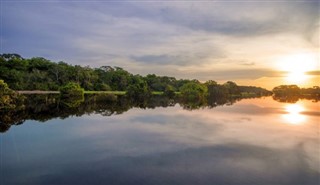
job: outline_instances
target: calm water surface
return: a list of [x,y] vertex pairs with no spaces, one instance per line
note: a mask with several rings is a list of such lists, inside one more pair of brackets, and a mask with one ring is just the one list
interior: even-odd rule
[[165,108],[144,109],[134,108],[122,114],[109,116],[104,116],[96,114],[69,117],[65,119],[53,119],[43,122],[27,120],[21,125],[11,127],[9,131],[0,134],[1,140],[1,162],[0,185],[15,184],[103,184],[162,185],[166,184],[181,185],[196,184],[223,185],[318,185],[320,172],[319,145],[320,104],[307,100],[301,100],[293,104],[276,102],[269,97],[267,98],[242,100],[230,106],[221,106],[213,108],[202,108],[192,111],[183,109],[179,104]]

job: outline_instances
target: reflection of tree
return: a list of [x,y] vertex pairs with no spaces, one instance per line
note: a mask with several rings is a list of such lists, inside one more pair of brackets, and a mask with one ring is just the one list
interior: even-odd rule
[[66,98],[62,98],[60,99],[62,104],[67,107],[69,108],[74,107],[79,107],[81,104],[82,103],[84,102],[84,96],[74,96],[72,97]]
[[320,87],[316,86],[315,86],[311,88],[301,88],[301,89],[296,85],[282,85],[274,88],[273,90],[274,96],[273,94],[273,99],[279,102],[292,103],[296,103],[299,99],[303,99],[312,100],[317,103],[320,99]]
[[273,99],[276,101],[286,103],[295,103],[299,100],[299,96],[295,95],[289,96],[275,96],[274,94]]
[[208,99],[208,103],[207,101],[208,107],[210,107],[211,108],[224,105],[231,105],[235,103],[237,101],[241,99],[238,97],[234,97],[218,96],[209,96]]
[[80,116],[86,114],[100,114],[104,116],[109,116],[123,113],[134,107],[144,108],[150,108],[174,106],[178,103],[185,109],[190,110],[206,107],[212,108],[217,106],[226,105],[224,104],[230,105],[239,100],[235,98],[219,97],[210,97],[206,100],[198,101],[185,101],[183,98],[177,97],[173,99],[165,96],[157,95],[138,101],[134,99],[131,99],[123,95],[117,96],[110,94],[101,94],[97,95],[86,95],[85,98],[74,98],[64,99],[57,95],[26,95],[24,109],[15,110],[15,109],[0,112],[0,132],[6,132],[13,125],[17,125],[21,124],[26,120],[35,120],[43,122],[55,118],[59,118],[64,119],[70,116]]
[[206,105],[206,101],[202,100],[194,101],[191,101],[183,100],[178,103],[185,109],[188,110],[200,109],[199,108],[207,106]]
[[0,114],[0,132],[6,132],[11,126],[12,125],[18,125],[22,124],[25,120],[24,118],[25,116],[25,112],[21,111],[9,111],[4,114]]
[[312,100],[314,102],[318,102],[320,99],[320,97],[309,95],[300,95],[284,96],[278,96],[274,95],[273,98],[276,101],[284,103],[295,103],[301,99]]
[[16,125],[21,124],[26,120],[35,120],[44,122],[51,119],[55,118],[59,118],[64,119],[70,116],[80,116],[86,114],[90,114],[94,113],[103,115],[104,116],[110,116],[116,114],[121,114],[127,111],[133,107],[148,108],[153,108],[161,106],[166,107],[176,105],[172,100],[161,96],[148,98],[143,101],[135,101],[134,99],[130,99],[125,96],[119,96],[102,94],[100,95],[88,95],[84,98],[70,98],[68,99],[60,98],[59,95],[27,95],[25,103],[25,108],[22,110],[16,110],[14,109],[0,112],[0,132],[4,132],[8,130],[12,125]]

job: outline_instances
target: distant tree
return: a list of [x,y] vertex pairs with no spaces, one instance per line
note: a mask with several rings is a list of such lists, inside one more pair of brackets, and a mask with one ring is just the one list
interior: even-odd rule
[[241,95],[240,91],[236,83],[231,81],[227,81],[227,82],[223,84],[227,89],[229,94],[232,95]]
[[130,73],[119,67],[115,67],[115,69],[116,70],[112,71],[111,79],[112,89],[120,90],[121,91],[125,91],[129,84],[131,76],[133,76]]
[[151,91],[148,86],[146,82],[138,75],[137,75],[132,78],[133,81],[131,85],[130,84],[128,88],[126,93],[128,97],[137,99],[139,100],[144,99],[150,97],[151,93]]
[[239,89],[241,93],[249,95],[258,96],[265,96],[272,95],[272,92],[263,88],[259,87],[251,86],[238,86]]
[[320,87],[318,86],[314,86],[311,88],[302,88],[300,89],[300,93],[303,95],[320,96]]
[[204,84],[207,86],[208,92],[208,97],[212,99],[220,98],[224,98],[229,96],[229,92],[226,86],[218,84],[214,81],[210,80],[211,81],[208,81]]
[[206,86],[201,84],[194,81],[184,84],[180,89],[181,95],[184,100],[191,101],[196,101],[205,99],[207,95],[207,88]]
[[64,86],[60,88],[60,93],[62,97],[83,97],[84,95],[84,89],[80,87],[80,85],[76,83],[70,82]]
[[275,96],[291,96],[295,95],[296,96],[300,95],[300,88],[296,85],[281,85],[279,86],[278,86],[274,88],[272,89],[274,90],[272,90]]
[[207,80],[209,81],[206,81],[204,85],[208,86],[207,87],[211,86],[215,86],[219,84],[217,82],[212,80]]

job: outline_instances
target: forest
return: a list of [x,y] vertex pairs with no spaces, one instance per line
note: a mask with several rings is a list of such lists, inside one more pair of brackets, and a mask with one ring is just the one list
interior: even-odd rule
[[71,65],[61,61],[57,63],[41,57],[37,57],[26,59],[17,54],[2,54],[0,57],[0,77],[12,90],[57,90],[71,82],[78,84],[82,88],[87,91],[126,91],[135,89],[139,86],[151,91],[161,92],[170,91],[178,92],[182,89],[186,89],[186,87],[182,88],[184,85],[189,84],[188,87],[196,88],[200,86],[205,89],[207,85],[211,91],[222,91],[220,92],[215,92],[224,94],[228,93],[238,95],[242,93],[266,94],[271,93],[265,89],[257,87],[242,86],[238,86],[233,82],[227,82],[221,85],[212,80],[202,83],[195,79],[177,79],[174,77],[162,76],[158,76],[154,74],[150,74],[143,76],[137,74],[133,74],[120,67],[102,66],[98,68],[92,68],[88,66],[83,67],[79,65]]

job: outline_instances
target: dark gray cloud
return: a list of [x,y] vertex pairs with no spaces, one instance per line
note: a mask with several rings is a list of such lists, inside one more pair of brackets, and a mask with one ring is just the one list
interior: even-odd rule
[[[250,70],[254,67],[259,68],[263,63],[270,62],[261,58],[261,56],[277,55],[283,51],[287,52],[294,46],[315,47],[318,42],[319,30],[318,1],[297,2],[281,1],[266,1],[262,3],[248,2],[223,1],[215,2],[179,2],[147,2],[143,1],[109,2],[100,1],[94,2],[58,1],[47,3],[35,1],[17,2],[2,2],[2,31],[1,40],[3,48],[1,52],[18,53],[25,57],[41,56],[58,61],[62,60],[70,63],[86,65],[97,67],[101,65],[121,66],[134,73],[146,73],[156,73],[186,78],[219,79],[223,80],[239,78],[246,79],[254,79],[265,76],[283,76],[283,74],[276,74],[270,70],[260,69]],[[191,67],[200,66],[189,73],[178,67]],[[229,65],[225,68],[213,65],[222,63]],[[168,69],[168,65],[177,67],[177,69]],[[246,69],[237,69],[237,65],[248,68]],[[211,66],[212,70],[210,72],[207,66]],[[205,68],[208,72],[203,72]]]
[[179,56],[160,55],[145,55],[143,56],[132,56],[131,58],[136,61],[139,62],[145,63],[160,64],[166,65],[170,64],[179,63],[183,62]]
[[[148,55],[134,56],[130,56],[130,60],[131,59],[139,63],[147,64],[166,65],[173,65],[184,66],[197,63],[203,63],[203,62],[206,58],[217,59],[223,59],[225,56],[223,52],[217,49],[215,49],[211,48],[211,52],[201,52],[200,49],[195,49],[193,52],[191,48],[187,48],[185,52],[177,53],[177,55],[170,55],[166,54],[156,55]],[[203,50],[208,50],[208,48],[203,48]]]
[[146,16],[147,17],[154,20],[158,20],[176,25],[180,25],[195,30],[199,30],[236,36],[252,36],[291,31],[303,33],[306,31],[310,32],[316,28],[316,24],[319,19],[318,14],[319,1],[306,1],[300,2],[278,1],[266,1],[261,4],[261,2],[206,2],[196,3],[192,1],[183,3],[175,2],[165,3],[161,6],[146,3],[139,6],[143,13],[133,14],[133,16],[142,17]]
[[240,79],[257,79],[263,77],[281,77],[285,76],[286,72],[281,72],[268,69],[261,69],[254,68],[250,69],[245,69],[231,70],[225,69],[227,70],[223,70],[208,72],[203,72],[199,74],[199,77],[202,78],[207,78],[221,80],[227,79],[231,80]]

